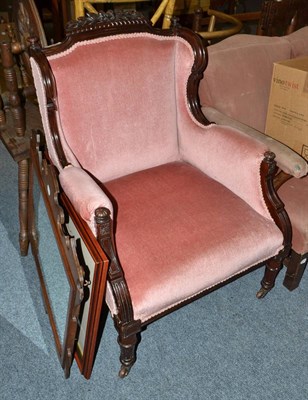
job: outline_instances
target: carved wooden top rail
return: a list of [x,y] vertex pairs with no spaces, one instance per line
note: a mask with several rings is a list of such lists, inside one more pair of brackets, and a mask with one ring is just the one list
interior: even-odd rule
[[66,30],[66,36],[77,34],[82,32],[86,32],[103,28],[108,28],[120,26],[128,26],[144,25],[151,26],[148,20],[142,14],[137,12],[133,10],[123,10],[116,12],[114,12],[111,10],[106,12],[100,12],[97,14],[90,14],[71,21],[67,23]]
[[[63,51],[69,47],[74,43],[87,39],[88,40],[99,37],[115,35],[120,33],[125,34],[137,32],[144,32],[156,34],[163,36],[179,36],[191,43],[198,41],[199,39],[195,33],[189,29],[181,27],[180,26],[176,17],[172,19],[172,25],[171,29],[165,29],[155,28],[148,19],[144,17],[142,13],[137,12],[134,10],[120,10],[115,12],[111,10],[106,12],[101,11],[97,14],[92,14],[70,21],[66,27],[66,37],[62,42],[44,48],[43,51],[47,57],[58,52]],[[39,47],[38,39],[30,38],[32,51]]]

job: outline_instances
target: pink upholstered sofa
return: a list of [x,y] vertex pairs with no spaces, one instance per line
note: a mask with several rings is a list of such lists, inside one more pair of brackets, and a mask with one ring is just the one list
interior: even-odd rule
[[288,148],[264,134],[271,82],[273,66],[274,62],[308,55],[308,26],[287,36],[279,37],[271,37],[239,34],[226,39],[214,45],[208,47],[209,62],[199,89],[199,94],[203,112],[209,121],[219,124],[232,126],[248,133],[262,142],[267,144],[276,155],[278,166],[285,172],[299,179],[292,178],[281,186],[279,193],[284,202],[292,224],[293,232],[292,256],[286,261],[288,267],[284,283],[291,291],[297,287],[304,271],[308,257],[308,170],[307,163],[304,159]]

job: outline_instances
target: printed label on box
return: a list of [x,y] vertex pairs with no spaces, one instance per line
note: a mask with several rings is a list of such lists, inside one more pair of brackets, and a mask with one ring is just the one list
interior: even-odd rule
[[268,110],[265,133],[285,144],[294,150],[308,160],[308,57],[288,60],[274,64],[272,83],[269,101]]

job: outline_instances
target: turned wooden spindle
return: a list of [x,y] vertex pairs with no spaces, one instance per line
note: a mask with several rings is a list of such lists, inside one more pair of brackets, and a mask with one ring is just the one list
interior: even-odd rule
[[14,57],[12,52],[10,39],[6,38],[6,39],[0,42],[0,49],[3,68],[4,76],[6,87],[8,91],[8,98],[9,106],[11,113],[16,133],[17,136],[21,137],[25,135],[26,126],[24,109],[23,109],[19,92],[17,76],[16,74]]

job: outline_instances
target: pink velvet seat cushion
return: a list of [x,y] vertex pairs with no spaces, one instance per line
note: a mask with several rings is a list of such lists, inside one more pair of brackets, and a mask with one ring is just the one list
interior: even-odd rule
[[303,177],[305,178],[297,179],[293,178],[288,181],[280,188],[278,193],[285,205],[286,210],[289,216],[291,221],[293,237],[292,238],[292,249],[299,254],[304,254],[308,252],[308,176]]
[[135,318],[145,321],[169,308],[218,283],[223,281],[247,268],[276,254],[282,245],[282,234],[273,222],[254,211],[249,205],[223,186],[187,163],[174,162],[138,172],[104,184],[115,200],[115,233],[117,250],[125,275],[132,299]]

